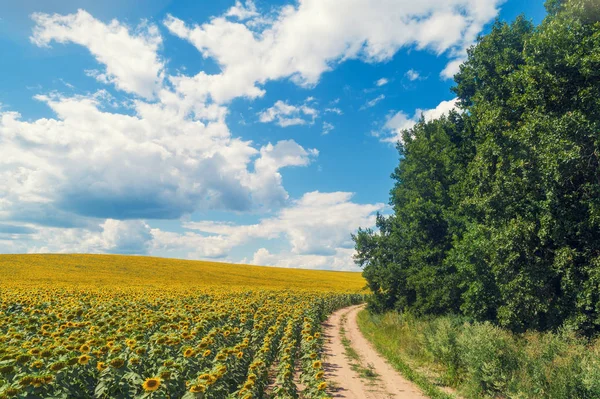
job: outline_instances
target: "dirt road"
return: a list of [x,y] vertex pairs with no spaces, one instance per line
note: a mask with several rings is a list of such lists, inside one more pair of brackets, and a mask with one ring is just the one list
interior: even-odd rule
[[398,372],[381,357],[359,331],[356,319],[357,313],[362,309],[363,305],[359,305],[341,309],[332,314],[325,323],[324,327],[325,343],[325,363],[326,379],[330,382],[330,393],[334,398],[365,399],[427,399],[416,386],[402,377]]

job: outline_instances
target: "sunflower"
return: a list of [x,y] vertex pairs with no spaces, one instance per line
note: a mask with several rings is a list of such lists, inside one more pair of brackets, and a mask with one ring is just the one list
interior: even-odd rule
[[192,385],[190,388],[190,392],[194,393],[198,393],[205,392],[206,390],[206,386],[202,384],[198,384],[196,385]]
[[160,387],[161,383],[161,379],[157,377],[153,377],[155,378],[148,378],[142,385],[143,389],[147,392],[155,391]]
[[211,350],[207,349],[209,350],[205,350],[203,354],[203,357],[207,357],[210,356],[211,352]]
[[54,371],[58,371],[66,367],[67,366],[66,362],[62,361],[58,361],[50,365],[50,370]]
[[123,359],[119,358],[113,358],[109,363],[111,367],[118,369],[122,367],[125,363],[125,361]]
[[327,383],[325,382],[321,382],[317,387],[318,390],[325,390],[327,386]]
[[98,362],[97,365],[97,369],[98,371],[102,371],[106,369],[108,366],[103,362]]
[[79,351],[83,353],[87,353],[90,352],[90,346],[86,344],[84,344],[80,346]]
[[91,358],[89,355],[83,355],[78,358],[78,362],[80,365],[84,365],[88,364],[88,363]]
[[188,349],[185,349],[183,354],[184,356],[184,357],[188,358],[194,355],[194,350],[190,348],[186,348]]
[[313,362],[312,366],[314,367],[312,368],[318,369],[322,367],[322,362],[318,360],[314,362]]

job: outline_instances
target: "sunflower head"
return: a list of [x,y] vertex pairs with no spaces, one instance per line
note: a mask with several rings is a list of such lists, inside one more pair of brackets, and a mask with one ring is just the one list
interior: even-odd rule
[[123,359],[119,358],[113,358],[109,363],[111,367],[118,369],[124,366],[125,362]]
[[89,355],[85,355],[85,354],[78,358],[78,362],[80,365],[84,365],[88,364],[89,361],[91,357]]
[[205,392],[206,390],[206,385],[202,384],[198,384],[196,385],[192,385],[190,388],[190,392],[194,393],[198,393]]
[[154,378],[148,378],[142,385],[143,389],[147,392],[155,391],[160,387],[161,383],[161,379],[157,377],[152,377]]

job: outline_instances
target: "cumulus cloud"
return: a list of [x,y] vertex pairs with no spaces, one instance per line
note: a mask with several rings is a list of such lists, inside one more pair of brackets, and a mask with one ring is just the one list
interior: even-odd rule
[[259,87],[269,80],[289,78],[299,85],[314,86],[323,74],[345,60],[356,58],[369,62],[388,61],[400,48],[410,46],[459,59],[474,41],[484,25],[496,16],[501,0],[435,0],[420,2],[405,0],[385,0],[381,1],[361,0],[306,0],[293,5],[282,6],[271,22],[256,30],[251,17],[245,22],[226,19],[227,14],[233,15],[231,10],[223,17],[217,17],[201,25],[187,25],[175,16],[168,16],[164,23],[171,33],[189,41],[206,57],[213,58],[221,68],[221,73],[212,75],[201,72],[193,77],[180,76],[170,79],[180,88],[208,96],[221,104],[241,95],[252,98],[263,96],[265,90]]
[[[256,207],[283,203],[288,197],[281,184],[280,168],[290,166],[305,165],[316,152],[305,150],[291,140],[257,149],[249,142],[232,138],[222,117],[206,122],[186,118],[183,114],[163,103],[137,102],[134,116],[101,111],[97,97],[60,97],[39,96],[57,115],[56,119],[25,121],[15,112],[0,112],[0,178],[7,183],[0,190],[0,198],[4,203],[0,219],[16,216],[21,208],[44,206],[89,217],[124,219],[151,218],[176,218],[199,209],[248,210]],[[288,154],[295,162],[270,162],[273,149],[277,150],[277,158],[285,160]]]
[[250,264],[291,268],[316,269],[322,269],[344,271],[360,271],[360,268],[353,262],[352,257],[354,253],[354,249],[342,248],[338,248],[333,255],[298,255],[287,252],[271,253],[267,248],[259,248],[254,254],[252,259],[246,261]]
[[209,248],[213,256],[224,256],[233,248],[256,238],[268,239],[285,238],[290,242],[289,253],[292,257],[310,255],[324,257],[334,256],[342,250],[348,249],[352,250],[353,245],[350,235],[360,226],[368,227],[375,225],[375,214],[384,208],[384,204],[358,204],[351,201],[352,193],[343,192],[323,193],[317,191],[304,194],[300,199],[295,201],[288,207],[284,208],[273,217],[262,219],[259,223],[246,225],[208,221],[184,223],[184,227],[191,230],[196,230],[209,235],[208,237],[198,234],[189,234],[169,237],[173,240],[179,240],[179,244],[191,248]]
[[[28,241],[9,240],[0,230],[0,251],[6,253],[16,252],[41,253],[109,253],[132,254],[147,254],[150,249],[153,238],[150,227],[144,221],[122,221],[110,219],[95,224],[92,228],[72,228],[68,229],[55,227],[41,227],[35,228],[24,226],[12,226],[12,234],[28,234]],[[15,233],[16,228],[21,233]]]
[[380,78],[375,82],[376,86],[380,87],[385,85],[390,82],[389,81],[387,78]]
[[314,98],[309,97],[304,104],[296,106],[288,104],[289,103],[279,100],[271,107],[266,109],[259,113],[259,118],[260,122],[265,123],[273,122],[282,127],[297,125],[313,124],[319,112],[314,108],[308,105]]
[[226,17],[233,17],[239,20],[244,20],[252,18],[259,16],[257,9],[253,1],[247,0],[244,5],[240,1],[236,1],[235,5],[228,10],[225,14]]
[[460,65],[464,62],[466,58],[465,57],[461,57],[461,58],[456,59],[449,62],[443,70],[441,71],[440,76],[445,79],[451,79],[455,76],[454,75],[458,73],[460,69]]
[[[47,94],[35,96],[54,113],[50,118],[30,119],[6,107],[0,108],[0,186],[0,252],[79,252],[164,253],[184,251],[192,257],[222,257],[249,240],[287,239],[290,248],[278,251],[260,248],[250,261],[292,267],[351,268],[352,244],[349,235],[358,226],[374,226],[375,212],[383,208],[383,204],[356,204],[349,193],[308,193],[292,201],[283,185],[282,168],[307,166],[319,153],[288,139],[260,146],[231,134],[226,123],[229,101],[238,97],[256,98],[265,94],[264,84],[269,80],[288,79],[303,87],[315,86],[323,73],[352,58],[374,63],[389,60],[402,46],[428,50],[458,60],[486,22],[495,17],[500,0],[432,0],[420,3],[406,0],[305,0],[261,13],[252,1],[238,1],[223,14],[200,25],[188,25],[172,15],[163,21],[169,32],[192,43],[204,56],[214,59],[221,70],[214,75],[202,71],[192,76],[169,74],[165,60],[159,54],[164,41],[157,26],[147,21],[133,27],[116,20],[102,22],[83,10],[67,15],[37,13],[32,16],[35,26],[30,41],[41,48],[68,42],[86,47],[99,65],[84,72],[101,84],[111,84],[128,97],[118,102],[105,89],[89,94]],[[177,219],[200,210],[249,211],[272,212],[255,224],[238,225],[214,222],[187,223],[184,233],[153,228],[147,223],[154,218]],[[259,114],[260,120],[283,126],[314,123],[320,114],[309,97],[303,103],[295,105],[280,101]],[[393,135],[402,123],[400,116],[386,125],[387,132]],[[334,100],[324,112],[342,114]],[[334,126],[324,121],[323,134]],[[383,86],[384,77],[375,83]]]
[[36,13],[31,16],[36,24],[31,38],[32,42],[40,46],[47,46],[54,41],[61,43],[74,43],[87,47],[94,57],[106,68],[104,72],[90,70],[90,74],[103,83],[112,83],[121,90],[148,98],[152,98],[160,86],[163,78],[164,63],[156,53],[162,42],[157,26],[144,21],[133,31],[116,20],[106,24],[96,19],[84,10],[80,10],[76,13],[67,15]]
[[455,97],[454,99],[440,102],[434,109],[416,109],[414,115],[411,117],[403,111],[399,111],[389,117],[384,125],[384,129],[386,133],[382,138],[382,141],[387,142],[393,142],[402,141],[402,131],[413,127],[419,120],[421,116],[427,121],[438,118],[456,108],[457,99]]

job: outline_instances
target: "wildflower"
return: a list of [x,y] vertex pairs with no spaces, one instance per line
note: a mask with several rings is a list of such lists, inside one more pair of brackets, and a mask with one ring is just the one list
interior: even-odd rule
[[202,384],[198,384],[196,385],[192,385],[190,389],[190,392],[194,393],[198,393],[205,392],[206,390],[206,386]]
[[160,387],[161,383],[161,379],[157,377],[153,377],[155,378],[148,378],[142,385],[143,389],[147,392],[155,391]]
[[109,363],[113,368],[118,369],[124,366],[125,362],[123,359],[119,358],[113,358]]
[[80,365],[84,365],[88,364],[88,363],[91,358],[89,355],[83,355],[78,358],[78,362]]

